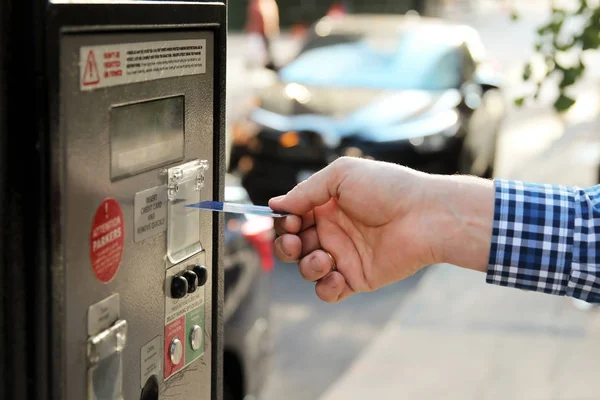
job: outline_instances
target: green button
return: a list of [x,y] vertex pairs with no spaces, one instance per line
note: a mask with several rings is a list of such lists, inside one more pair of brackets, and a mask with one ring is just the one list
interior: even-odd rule
[[[186,340],[185,363],[186,365],[203,355],[205,346],[204,339],[204,332],[205,328],[204,319],[204,304],[202,306],[189,312],[186,316]],[[200,330],[198,332],[198,326]]]

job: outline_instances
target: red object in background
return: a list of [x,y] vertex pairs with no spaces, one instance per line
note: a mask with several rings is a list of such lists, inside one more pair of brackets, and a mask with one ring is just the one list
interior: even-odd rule
[[265,25],[264,17],[261,11],[260,4],[260,0],[250,0],[248,4],[246,31],[249,33],[254,33],[264,35],[266,30]]
[[338,17],[343,16],[347,14],[347,10],[345,5],[341,2],[339,1],[335,1],[328,11],[327,14],[328,17]]
[[244,223],[241,229],[243,235],[256,249],[261,259],[261,266],[265,272],[272,272],[274,265],[274,250],[273,241],[275,237],[273,219],[269,217],[253,217]]
[[301,40],[305,38],[307,33],[308,29],[306,25],[301,23],[297,23],[299,24],[294,24],[291,29],[291,33],[293,38],[297,40]]

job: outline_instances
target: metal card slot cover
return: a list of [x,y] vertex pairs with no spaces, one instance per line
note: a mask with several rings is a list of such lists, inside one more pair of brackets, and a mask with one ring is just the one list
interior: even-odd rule
[[209,167],[208,161],[195,160],[191,162],[175,167],[166,170],[168,182],[167,186],[168,202],[167,255],[171,264],[176,264],[196,254],[202,250],[202,246],[200,242],[200,214],[198,209],[190,209],[185,205],[199,202],[201,191],[204,187],[205,173]]

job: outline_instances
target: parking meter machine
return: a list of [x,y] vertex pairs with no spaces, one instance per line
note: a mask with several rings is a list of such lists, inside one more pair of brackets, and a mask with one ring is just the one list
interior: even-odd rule
[[0,198],[2,274],[0,278],[2,335],[0,365],[1,399],[105,400],[221,399],[222,358],[222,216],[185,207],[204,200],[223,200],[224,160],[226,13],[225,2],[180,1],[4,0],[0,6]]

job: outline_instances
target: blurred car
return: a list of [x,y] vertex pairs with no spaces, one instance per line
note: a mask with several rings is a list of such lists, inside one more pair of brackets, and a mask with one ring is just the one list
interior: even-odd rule
[[[266,380],[269,370],[272,351],[269,327],[269,315],[271,276],[274,260],[272,245],[274,236],[273,219],[267,218],[225,213],[224,301],[224,400],[241,400],[250,396],[258,397]],[[247,193],[232,176],[226,178],[225,200],[238,203],[250,203]]]
[[477,32],[473,28],[436,19],[410,16],[348,15],[341,17],[322,19],[311,28],[298,55],[278,72],[273,83],[261,89],[246,117],[233,126],[229,172],[238,174],[254,203],[266,204],[271,197],[285,193],[295,185],[340,156],[362,157],[397,163],[427,172],[449,174],[457,172],[490,177],[494,169],[497,138],[505,110],[499,75],[486,59],[485,49]]

